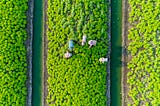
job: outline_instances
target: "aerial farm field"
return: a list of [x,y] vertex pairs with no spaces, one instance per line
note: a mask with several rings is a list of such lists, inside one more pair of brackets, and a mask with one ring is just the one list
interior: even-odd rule
[[124,82],[122,86],[125,86],[124,91],[125,92],[124,97],[124,104],[122,105],[135,106],[159,106],[160,104],[160,0],[128,0],[128,3],[126,7],[127,9],[125,14],[129,14],[124,18],[128,19],[128,23],[125,23],[124,29],[129,31],[126,32],[128,33],[124,33],[125,42],[127,47],[127,51],[126,58],[124,59],[127,64],[127,70],[123,70],[126,72],[124,76],[128,79]]
[[26,104],[27,94],[27,87],[26,83],[27,79],[27,62],[27,46],[28,48],[27,39],[27,30],[26,32],[27,18],[26,13],[28,8],[27,1],[28,0],[12,1],[14,0],[9,1],[3,0],[1,1],[0,2],[0,106],[23,106]]
[[[107,73],[106,69],[107,63],[100,63],[99,58],[107,56],[108,48],[108,36],[107,31],[108,27],[107,24],[108,20],[107,16],[108,12],[108,7],[107,2],[102,0],[88,1],[75,0],[75,1],[68,0],[64,1],[58,0],[48,0],[48,8],[47,12],[48,18],[47,24],[48,24],[47,34],[48,44],[47,64],[48,78],[47,83],[48,81],[48,87],[47,104],[51,105],[74,106],[79,106],[84,105],[93,106],[97,105],[101,106],[105,106],[107,100],[106,95],[107,83],[106,79]],[[64,58],[64,54],[68,49],[68,44],[69,40],[74,40],[74,47],[72,51],[73,56],[69,59]],[[84,45],[81,44],[83,35],[87,37],[87,41],[92,40],[97,40],[97,45],[90,48],[88,44],[87,43]]]
[[0,106],[160,106],[160,0],[1,0],[0,3]]

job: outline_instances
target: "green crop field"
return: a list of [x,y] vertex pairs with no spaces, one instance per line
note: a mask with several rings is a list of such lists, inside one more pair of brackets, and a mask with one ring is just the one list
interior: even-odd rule
[[28,0],[1,0],[0,3],[0,106],[24,106],[26,102],[26,93],[27,95],[26,88],[26,74],[27,70],[26,55],[26,49],[24,43],[27,37],[27,34],[25,29],[26,27],[26,13],[25,15],[27,8],[28,8],[27,3]]
[[128,64],[128,69],[131,69],[128,73],[128,79],[127,81],[129,85],[129,92],[128,94],[131,99],[129,103],[128,101],[128,106],[159,106],[160,104],[160,0],[129,0],[129,2],[131,10],[129,14],[129,21],[131,24],[132,29],[130,27],[128,38],[130,42],[128,48],[129,51],[131,55],[131,59],[129,63]]
[[[107,85],[106,76],[107,72],[106,71],[107,67],[107,63],[103,64],[99,62],[99,57],[106,57],[108,49],[108,42],[107,37],[108,39],[107,30],[108,30],[107,23],[108,5],[106,0],[96,0],[92,1],[88,0],[48,0],[48,26],[47,35],[49,43],[48,44],[48,52],[47,67],[49,76],[48,81],[49,86],[48,87],[48,91],[47,102],[48,104],[58,106],[58,105],[63,106],[106,106],[106,83]],[[64,54],[68,48],[68,41],[73,39],[74,43],[73,55],[71,58],[67,59],[64,58]],[[89,49],[88,41],[92,39],[97,41],[97,45]],[[81,46],[82,35],[87,35],[87,43],[83,46]]]
[[160,0],[0,0],[0,106],[29,106],[33,105],[38,106],[40,105],[45,106],[119,106],[160,106]]

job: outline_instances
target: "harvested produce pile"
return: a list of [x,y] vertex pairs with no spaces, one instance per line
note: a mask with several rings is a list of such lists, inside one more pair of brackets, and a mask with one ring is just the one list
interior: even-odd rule
[[139,106],[159,106],[160,104],[160,0],[129,0],[129,2],[131,10],[129,14],[129,21],[131,24],[132,28],[130,28],[128,38],[130,42],[128,48],[128,49],[131,54],[131,59],[129,63],[128,64],[128,69],[130,70],[128,73],[128,79],[127,81],[129,85],[129,91],[128,95],[130,96],[131,100],[128,101],[128,106],[132,105]]
[[[106,0],[48,0],[48,26],[47,35],[49,43],[48,44],[48,52],[47,67],[49,76],[48,81],[49,86],[48,87],[48,93],[47,102],[49,105],[72,106],[106,106],[106,68],[106,63],[103,64],[99,62],[99,57],[105,57],[107,53],[108,47],[107,48],[108,43],[107,36],[107,17],[108,9]],[[73,56],[68,59],[64,58],[64,54],[68,48],[68,44],[69,40],[74,40]],[[93,40],[97,40],[96,46],[89,48],[88,41],[93,39]],[[82,38],[85,34],[87,38],[87,42],[83,47],[81,44]]]
[[26,29],[25,31],[26,25],[26,14],[25,14],[28,7],[27,4],[27,0],[1,0],[0,3],[0,106],[24,106],[26,101],[26,74],[27,70],[26,55],[26,50],[24,42],[26,40],[27,36]]

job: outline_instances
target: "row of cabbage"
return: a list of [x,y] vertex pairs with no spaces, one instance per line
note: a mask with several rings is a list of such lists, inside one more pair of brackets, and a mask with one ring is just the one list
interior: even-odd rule
[[25,29],[26,27],[26,11],[28,7],[27,6],[27,0],[0,0],[0,106],[24,106],[26,102],[26,74],[27,70],[26,65],[27,67],[26,58],[26,50],[24,42],[26,40],[27,34]]
[[[48,90],[47,103],[52,106],[95,106],[106,106],[106,64],[108,63],[101,64],[98,58],[106,56],[108,48],[107,31],[107,18],[108,8],[106,0],[48,0],[48,12],[47,10],[48,18],[48,27],[47,31],[48,43],[48,57],[47,62],[48,76],[49,74],[48,81]],[[68,48],[68,41],[72,39],[74,42],[73,56],[71,58],[67,59],[64,58],[64,54]],[[88,43],[83,46],[81,44],[83,34],[87,36],[87,42],[90,40],[97,40],[97,45],[89,49]]]
[[128,77],[127,81],[129,85],[129,90],[128,94],[130,98],[127,102],[129,106],[131,105],[138,106],[159,106],[160,104],[160,0],[129,0],[130,8],[131,9],[129,13],[129,21],[131,25],[131,28],[129,29],[129,33],[128,37],[129,43],[128,49],[131,55],[131,59],[128,65],[129,72],[127,73]]

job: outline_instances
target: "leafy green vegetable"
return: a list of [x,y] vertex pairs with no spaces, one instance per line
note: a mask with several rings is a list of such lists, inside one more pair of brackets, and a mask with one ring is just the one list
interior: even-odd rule
[[[106,63],[101,65],[98,58],[106,56],[108,49],[107,44],[108,46],[107,33],[107,21],[108,7],[106,0],[64,0],[48,0],[48,27],[47,36],[49,41],[48,46],[48,52],[47,67],[49,76],[48,81],[49,87],[48,85],[48,90],[47,103],[52,106],[56,106],[60,105],[61,106],[106,106],[106,73]],[[68,47],[68,41],[72,39],[74,42],[73,56],[69,59],[65,59],[63,55],[66,51]],[[87,35],[87,42],[92,39],[98,40],[97,45],[89,49],[88,42],[85,46],[81,46],[81,43],[83,35]]]
[[26,30],[25,31],[26,25],[26,13],[27,7],[28,9],[27,2],[29,0],[21,0],[17,1],[13,0],[1,0],[0,3],[0,106],[24,106],[26,102],[26,74],[27,70],[26,57],[26,49],[24,43],[27,37]]
[[129,91],[128,95],[131,97],[131,101],[128,101],[128,105],[133,105],[140,106],[138,105],[151,106],[159,106],[160,104],[160,32],[160,15],[159,17],[160,11],[160,0],[129,0],[129,2],[131,9],[129,17],[129,22],[131,23],[132,27],[129,31],[129,33],[128,38],[130,42],[128,48],[129,52],[131,53],[131,57],[132,57],[128,65],[129,72],[128,73],[128,79],[127,81],[129,85]]

